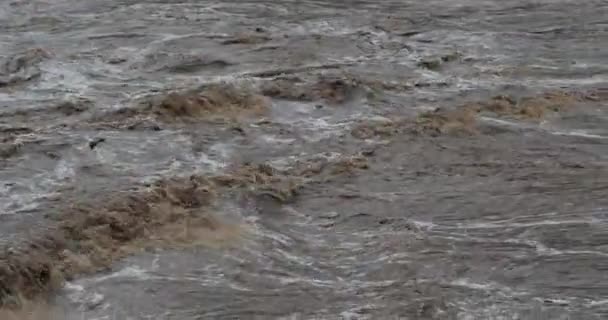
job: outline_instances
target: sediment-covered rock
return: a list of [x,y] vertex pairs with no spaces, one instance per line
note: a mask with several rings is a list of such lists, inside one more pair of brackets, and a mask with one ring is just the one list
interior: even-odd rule
[[566,111],[574,107],[579,103],[589,101],[592,96],[586,93],[559,91],[551,91],[537,95],[531,96],[517,97],[506,95],[501,95],[495,96],[488,100],[471,104],[469,107],[475,109],[480,112],[490,112],[500,116],[507,116],[522,119],[527,119],[538,120],[552,113],[558,113]]
[[460,108],[449,110],[438,108],[437,109],[421,113],[414,119],[402,118],[391,120],[387,118],[379,117],[363,120],[356,124],[351,130],[351,135],[358,139],[387,138],[402,134],[407,135],[427,135],[434,136],[448,134],[456,135],[461,134],[468,135],[475,134],[477,130],[476,110],[468,108]]
[[476,132],[476,111],[470,108],[459,108],[452,110],[447,110],[439,108],[433,111],[420,114],[416,120],[414,128],[416,132],[433,135],[448,134],[472,134]]
[[312,83],[305,83],[296,79],[280,79],[271,81],[263,84],[261,91],[262,94],[269,97],[279,99],[301,101],[323,101],[330,104],[341,104],[346,102],[353,97],[357,90],[361,89],[361,84],[354,78],[343,76],[323,76]]
[[[242,118],[260,116],[266,113],[270,106],[270,101],[262,95],[257,94],[250,89],[236,86],[231,84],[213,84],[196,89],[162,94],[146,98],[131,107],[120,109],[96,116],[90,121],[96,124],[115,128],[148,127],[152,128],[156,126],[153,122],[160,122],[164,123],[238,120]],[[147,126],[143,122],[150,122]]]
[[351,129],[351,135],[359,139],[386,138],[401,134],[424,134],[429,135],[462,134],[469,135],[479,133],[479,126],[478,115],[483,114],[490,114],[501,117],[508,117],[520,120],[540,120],[551,114],[557,114],[568,111],[580,104],[600,101],[601,95],[595,93],[556,91],[550,91],[542,94],[517,98],[509,95],[498,95],[489,99],[465,104],[452,108],[445,108],[441,107],[434,110],[420,113],[415,119],[402,118],[396,119],[390,119],[382,117],[377,117],[361,120]]
[[242,89],[229,85],[213,85],[199,90],[184,92],[171,93],[167,95],[153,98],[145,104],[142,111],[149,113],[164,121],[174,121],[180,119],[193,119],[223,117],[233,118],[245,115],[260,115],[266,112],[269,106],[269,102],[265,98],[246,89]]
[[302,186],[315,181],[324,181],[329,178],[367,168],[367,162],[362,156],[341,157],[323,162],[315,161],[300,163],[289,169],[279,170],[267,164],[246,164],[219,175],[179,177],[162,179],[150,185],[107,195],[93,201],[66,203],[57,214],[51,216],[52,227],[26,244],[19,246],[3,248],[0,252],[0,307],[19,310],[26,301],[44,301],[51,293],[60,288],[64,279],[71,279],[79,275],[105,270],[115,261],[128,255],[150,247],[197,245],[218,245],[232,243],[244,235],[245,231],[239,224],[224,221],[212,213],[218,198],[241,192],[268,195],[279,203],[293,200]]

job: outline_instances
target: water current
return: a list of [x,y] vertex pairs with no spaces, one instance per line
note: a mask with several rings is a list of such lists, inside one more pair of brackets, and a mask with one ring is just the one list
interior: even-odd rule
[[[134,188],[169,178],[225,174],[242,165],[261,164],[280,171],[356,158],[366,163],[332,171],[317,169],[289,201],[250,186],[244,191],[221,191],[211,211],[215,219],[238,229],[219,226],[199,232],[194,245],[140,245],[96,271],[71,275],[51,297],[66,319],[599,319],[608,319],[608,0],[341,0],[259,0],[255,1],[159,0],[9,0],[0,2],[0,241],[7,249],[52,231],[57,216],[75,203],[93,203],[103,197],[116,198]],[[268,106],[263,113],[214,121],[180,108],[171,119],[138,109],[138,101],[217,83],[262,93]],[[456,115],[444,111],[472,106],[473,115]],[[212,106],[224,95],[202,97]]]

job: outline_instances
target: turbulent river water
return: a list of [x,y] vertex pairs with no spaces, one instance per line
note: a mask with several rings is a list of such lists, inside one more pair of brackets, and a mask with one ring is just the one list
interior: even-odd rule
[[[271,195],[226,192],[213,207],[213,217],[239,229],[215,227],[193,245],[130,245],[139,248],[112,260],[103,270],[72,275],[52,296],[52,302],[67,319],[608,319],[608,2],[604,0],[373,0],[260,0],[256,1],[156,0],[23,0],[0,2],[0,239],[6,251],[53,229],[57,216],[75,203],[91,203],[158,180],[193,175],[218,175],[243,165],[262,164],[278,170],[354,157],[366,163],[329,174],[320,169],[288,202]],[[269,104],[266,112],[228,121],[188,115],[187,119],[164,118],[133,107],[142,99],[217,82],[263,93]],[[492,100],[472,115],[451,115],[447,110]],[[260,88],[287,83],[287,87]]]

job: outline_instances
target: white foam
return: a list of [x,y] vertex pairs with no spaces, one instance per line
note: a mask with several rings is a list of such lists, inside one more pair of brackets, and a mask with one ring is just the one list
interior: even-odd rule
[[439,226],[429,221],[417,221],[411,220],[410,222],[414,224],[417,228],[429,230]]
[[512,127],[524,128],[525,126],[520,123],[515,122],[506,120],[493,118],[492,117],[482,116],[484,117],[480,117],[480,119],[485,121],[492,122],[498,124],[507,126]]
[[369,315],[365,315],[366,311],[378,309],[378,307],[374,305],[368,304],[367,305],[363,305],[357,306],[351,309],[341,312],[340,315],[343,320],[355,320],[372,319],[374,318]]
[[590,85],[588,86],[597,85],[603,85],[608,83],[608,77],[601,75],[593,75],[595,76],[580,78],[575,78],[565,79],[553,78],[540,80],[536,80],[537,82],[547,86],[570,86],[572,85],[581,86]]
[[608,136],[601,135],[590,133],[585,130],[569,130],[571,131],[553,130],[546,127],[547,122],[543,122],[537,127],[529,124],[525,124],[517,122],[494,118],[490,117],[484,116],[479,119],[489,122],[492,122],[498,124],[511,127],[520,128],[531,128],[540,129],[545,131],[551,134],[557,135],[570,136],[575,136],[588,138],[601,139],[608,139]]
[[[59,161],[53,170],[46,170],[29,177],[18,178],[17,180],[12,180],[13,184],[9,185],[4,184],[0,189],[0,214],[11,214],[17,211],[36,209],[39,205],[38,201],[56,195],[54,188],[62,185],[62,183],[74,177],[75,175],[73,163],[64,159]],[[29,171],[27,159],[26,162],[19,164],[25,166]]]
[[305,257],[297,256],[286,251],[281,249],[276,248],[275,251],[282,255],[282,256],[288,260],[304,266],[309,266],[313,264],[313,262],[309,260],[311,259],[306,259]]
[[603,222],[597,219],[592,218],[590,219],[583,219],[561,220],[546,220],[533,222],[521,223],[506,222],[506,223],[472,223],[470,224],[458,223],[455,227],[444,225],[438,226],[444,229],[495,229],[509,227],[513,228],[528,227],[543,226],[558,225],[581,224],[595,224]]
[[289,246],[293,245],[293,239],[285,235],[280,234],[275,232],[264,230],[261,229],[258,224],[253,224],[254,228],[253,229],[259,234],[270,239],[278,242],[282,244],[282,245]]
[[198,162],[207,166],[208,166],[211,171],[215,172],[220,170],[226,167],[227,165],[225,162],[213,160],[207,154],[203,153],[201,153],[198,159]]
[[470,282],[470,280],[468,279],[458,279],[453,281],[449,284],[456,286],[464,287],[477,290],[492,290],[496,289],[496,285],[495,284],[487,283],[482,283],[484,284]]
[[562,305],[567,305],[571,304],[571,301],[569,300],[564,299],[546,298],[536,298],[534,299],[540,302],[550,302],[551,304]]
[[608,299],[604,299],[606,300],[599,300],[595,301],[595,300],[588,303],[587,305],[592,307],[597,306],[601,306],[608,305]]
[[71,178],[75,176],[75,171],[72,163],[70,163],[67,161],[62,159],[59,162],[55,168],[55,169],[54,173],[56,178],[60,180],[63,180]]
[[599,135],[590,133],[584,130],[580,130],[562,131],[554,130],[556,131],[548,131],[551,133],[556,135],[573,136],[598,139],[608,139],[608,136]]
[[298,277],[280,277],[278,280],[281,284],[286,285],[297,283],[303,283],[311,285],[318,287],[324,287],[335,288],[336,284],[335,281],[323,280],[316,279],[312,278]]
[[228,144],[224,143],[217,143],[212,145],[209,149],[211,151],[216,154],[221,158],[224,159],[229,159],[231,156],[233,152],[233,148]]
[[296,141],[294,140],[296,139],[290,139],[280,138],[274,135],[262,135],[258,137],[261,140],[265,143],[272,144],[270,145],[279,144],[290,144]]
[[42,80],[38,86],[41,89],[54,89],[61,88],[81,93],[86,91],[89,87],[89,82],[86,76],[79,72],[79,65],[52,60],[42,64]]
[[84,287],[81,285],[75,283],[69,282],[64,285],[64,287],[65,289],[76,292],[82,292],[84,291]]
[[68,295],[67,296],[72,302],[89,306],[97,306],[101,304],[105,298],[104,295],[94,291],[88,291],[81,285],[73,283],[65,283],[64,289],[68,291]]
[[113,273],[106,275],[97,277],[92,279],[95,282],[102,282],[108,280],[119,278],[130,278],[140,280],[149,280],[150,278],[148,271],[137,266],[128,266]]
[[413,284],[413,282],[409,281],[404,282],[402,279],[398,279],[400,280],[393,280],[371,281],[367,281],[355,280],[349,281],[349,284],[355,287],[360,288],[382,288],[391,286],[397,283],[401,284],[401,285],[405,286],[409,284]]
[[524,291],[516,291],[509,287],[493,282],[488,281],[483,283],[473,282],[470,279],[462,278],[454,280],[449,283],[450,285],[455,286],[467,288],[475,290],[486,291],[490,291],[495,294],[505,297],[522,296],[529,294]]

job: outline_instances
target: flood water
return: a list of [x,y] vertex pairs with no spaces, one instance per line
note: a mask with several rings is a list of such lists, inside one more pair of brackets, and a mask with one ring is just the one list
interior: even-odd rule
[[[604,0],[401,0],[351,0],[167,1],[24,0],[0,2],[0,241],[9,247],[50,226],[48,216],[71,201],[85,201],[164,177],[223,172],[241,163],[264,163],[286,168],[302,160],[365,153],[370,167],[308,185],[289,203],[225,197],[213,214],[243,226],[245,235],[227,245],[207,245],[141,251],[114,262],[108,271],[73,278],[56,295],[56,303],[67,310],[70,319],[608,319],[608,2]],[[274,98],[266,116],[240,121],[238,131],[226,123],[160,123],[153,129],[89,121],[105,112],[129,107],[141,97],[218,82],[253,85],[282,78],[310,84],[321,77],[357,79],[360,84],[381,83],[379,88],[361,84],[337,102]],[[473,134],[415,135],[403,132],[359,138],[350,133],[357,124],[415,117],[419,112],[461,105],[499,95],[533,96],[552,91],[594,92],[595,97],[534,120],[485,114],[477,116],[478,130]],[[88,143],[103,138],[94,149]]]

